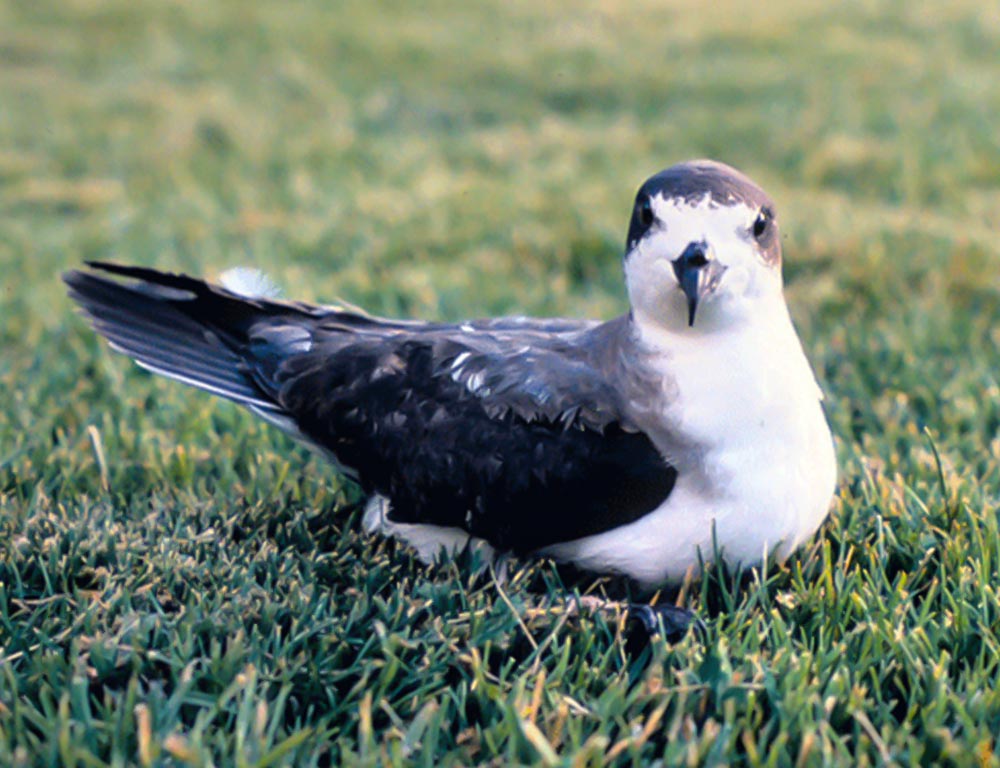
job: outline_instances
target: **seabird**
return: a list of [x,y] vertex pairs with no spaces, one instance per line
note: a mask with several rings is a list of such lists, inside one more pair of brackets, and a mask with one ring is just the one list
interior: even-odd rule
[[646,591],[677,583],[715,557],[748,567],[773,554],[782,559],[813,535],[828,512],[837,474],[832,438],[821,406],[822,396],[794,328],[783,295],[781,246],[774,202],[751,179],[725,164],[703,160],[678,164],[649,178],[636,193],[622,262],[631,310],[610,321],[508,317],[455,324],[378,318],[351,306],[320,306],[278,300],[266,279],[229,279],[230,288],[147,268],[98,262],[64,275],[71,296],[83,309],[97,332],[144,368],[234,401],[325,453],[368,494],[364,525],[403,539],[427,562],[475,542],[493,553],[547,556],[593,573],[623,575]]

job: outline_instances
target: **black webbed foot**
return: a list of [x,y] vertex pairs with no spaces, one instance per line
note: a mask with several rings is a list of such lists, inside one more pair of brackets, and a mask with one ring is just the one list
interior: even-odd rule
[[631,644],[646,645],[654,636],[659,635],[669,643],[679,642],[692,627],[703,638],[708,628],[693,611],[668,603],[654,605],[631,603],[628,607],[627,641]]

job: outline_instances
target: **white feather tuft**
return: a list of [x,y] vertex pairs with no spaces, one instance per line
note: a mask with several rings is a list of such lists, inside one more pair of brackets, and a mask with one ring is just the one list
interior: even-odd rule
[[219,279],[223,287],[232,292],[247,298],[275,299],[281,297],[281,290],[271,278],[259,269],[247,267],[233,267],[222,273]]

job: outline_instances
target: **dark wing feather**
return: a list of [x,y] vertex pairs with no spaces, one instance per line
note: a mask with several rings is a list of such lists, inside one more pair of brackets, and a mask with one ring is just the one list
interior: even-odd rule
[[541,421],[568,426],[586,427],[602,433],[608,425],[619,421],[618,397],[606,378],[600,375],[588,361],[575,357],[570,344],[557,344],[556,348],[532,347],[521,344],[508,351],[487,353],[467,351],[445,358],[444,374],[461,384],[478,398],[489,415],[498,418],[511,414],[528,422]]
[[274,402],[261,392],[243,370],[242,347],[246,329],[265,314],[264,308],[194,279],[140,268],[125,268],[114,265],[94,264],[99,268],[138,281],[133,283],[122,283],[91,272],[71,271],[63,276],[71,296],[87,313],[95,330],[107,339],[116,350],[131,357],[147,369],[201,388],[244,405],[266,409],[273,408]]
[[589,328],[578,328],[565,336],[541,334],[527,350],[524,331],[512,337],[464,332],[454,326],[435,326],[424,331],[369,339],[328,339],[308,354],[288,359],[280,371],[277,399],[307,436],[328,448],[341,463],[356,470],[362,485],[391,499],[393,521],[460,527],[502,549],[527,552],[561,541],[597,533],[636,520],[656,508],[671,492],[677,476],[644,433],[624,430],[615,390],[586,360]]
[[270,420],[324,447],[368,489],[391,499],[393,520],[461,527],[503,549],[526,551],[613,528],[649,513],[669,495],[677,476],[645,435],[625,425],[616,391],[596,361],[623,326],[622,320],[600,325],[576,321],[509,318],[454,325],[382,320],[351,310],[246,298],[190,277],[110,264],[94,266],[131,282],[125,282],[78,270],[64,275],[72,297],[86,310],[98,332],[145,367],[246,405]]

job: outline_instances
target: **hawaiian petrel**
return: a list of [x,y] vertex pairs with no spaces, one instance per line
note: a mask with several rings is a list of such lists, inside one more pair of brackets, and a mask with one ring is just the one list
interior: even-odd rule
[[831,436],[820,403],[822,397],[783,300],[780,239],[774,204],[761,188],[740,172],[718,162],[694,161],[674,166],[648,179],[637,192],[625,246],[624,271],[631,308],[628,314],[606,322],[510,317],[457,324],[381,319],[351,307],[286,302],[234,285],[222,288],[188,276],[108,263],[90,263],[94,271],[70,271],[63,277],[98,333],[144,368],[235,401],[298,438],[319,447],[370,496],[364,523],[408,542],[425,561],[477,541],[498,553],[548,556],[592,572],[625,576],[645,589],[676,583],[718,554],[728,563],[754,564],[769,554],[784,557],[810,537],[827,515],[837,470]]

